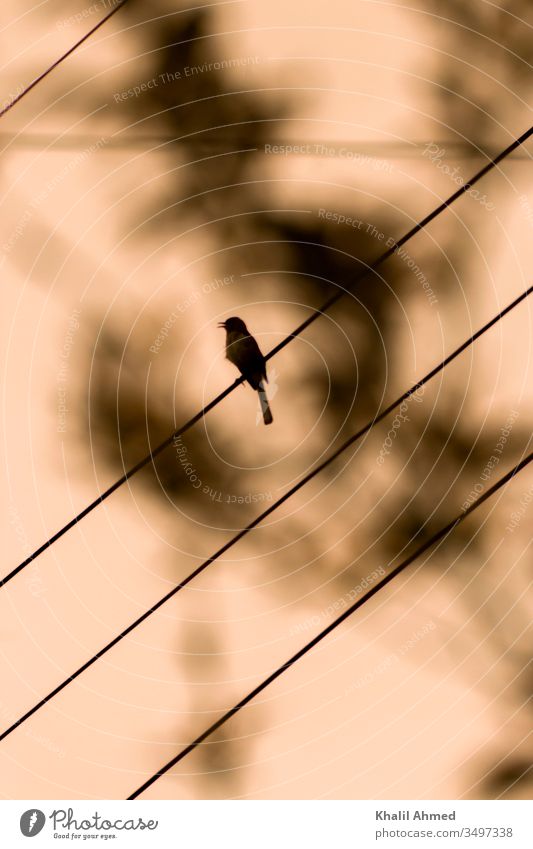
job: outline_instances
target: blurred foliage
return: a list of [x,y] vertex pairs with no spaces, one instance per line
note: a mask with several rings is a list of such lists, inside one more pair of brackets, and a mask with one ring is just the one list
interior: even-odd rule
[[[153,226],[172,231],[177,221],[219,221],[208,229],[214,245],[232,251],[232,267],[245,274],[284,271],[285,298],[317,307],[337,286],[345,286],[376,253],[376,242],[363,231],[340,227],[316,217],[302,216],[300,221],[276,211],[264,211],[261,148],[282,132],[284,120],[295,106],[279,95],[267,99],[232,82],[231,74],[221,71],[183,77],[119,104],[139,132],[165,135],[180,162],[188,165],[169,175],[156,209],[146,209],[147,216],[156,213]],[[477,425],[462,421],[450,429],[450,422],[434,414],[427,423],[419,412],[412,420],[426,430],[421,441],[419,428],[406,429],[395,447],[397,464],[406,467],[406,476],[374,519],[374,561],[390,562],[408,542],[419,544],[454,514],[492,453],[498,434],[478,431]],[[148,407],[145,393],[146,351],[155,328],[146,326],[136,344],[124,345],[125,327],[106,324],[95,351],[93,382],[99,388],[90,397],[92,433],[104,459],[119,471],[129,467],[175,430],[171,397],[151,397]],[[350,413],[338,439],[377,413],[386,376],[386,354],[394,362],[398,301],[412,289],[411,275],[402,260],[392,260],[386,267],[387,287],[376,276],[368,278],[343,305],[343,324],[357,344],[359,379],[356,413]],[[186,67],[220,60],[211,9],[199,9],[148,23],[142,30],[145,51],[152,51],[153,75],[175,75]],[[531,58],[532,46],[507,12],[526,13],[527,3],[508,3],[506,13],[494,7],[451,0],[445,13],[465,26],[449,28],[455,39],[462,39],[475,65],[475,53],[488,47],[474,32],[499,33],[503,42],[524,58]],[[442,120],[468,138],[481,138],[490,123],[491,92],[488,87],[482,98],[471,95],[471,76],[460,63],[442,67],[442,82],[456,93],[441,95]],[[186,503],[203,521],[232,519],[231,505],[219,507],[193,490],[179,468],[175,452],[169,449],[142,475],[146,485],[175,504]],[[202,477],[222,490],[238,488],[237,473],[218,462],[201,428],[190,430],[185,439]],[[324,432],[334,430],[343,419],[354,390],[353,364],[340,361],[333,377]],[[233,762],[232,745],[205,748],[205,767],[224,780]],[[510,761],[491,777],[483,792],[496,795],[520,774],[522,763]],[[452,545],[458,549],[470,539],[470,552],[484,548],[484,533],[473,535],[475,518],[455,531]],[[426,274],[445,299],[449,279],[437,256]],[[376,205],[371,218],[383,233],[398,232],[398,224],[383,207]],[[507,53],[506,79],[515,86],[522,85],[521,64]],[[353,584],[353,575],[345,574],[336,578],[340,593]],[[317,557],[316,543],[307,536],[303,558]],[[467,259],[456,246],[451,248],[458,273]],[[310,371],[305,380],[319,385],[325,378],[323,373]],[[185,338],[177,326],[171,343],[178,351]],[[517,424],[512,445],[520,446],[523,434]],[[519,452],[519,446],[507,453],[509,466]],[[295,533],[302,533],[301,517],[293,519]],[[180,422],[194,411],[181,408]]]
[[[441,67],[441,83],[450,90],[439,89],[441,118],[445,126],[458,130],[461,138],[488,152],[493,146],[495,136],[506,145],[508,136],[502,136],[502,127],[510,126],[511,134],[516,135],[523,131],[521,105],[530,101],[531,67],[533,60],[533,43],[530,32],[531,0],[507,0],[502,5],[476,2],[467,4],[459,0],[448,0],[444,11],[445,17],[459,25],[440,28],[445,34],[442,45],[450,57],[459,56],[468,62],[451,61]],[[520,750],[516,755],[505,759],[482,783],[480,798],[506,797],[508,787],[510,799],[514,793],[523,793],[523,798],[530,798],[531,780],[531,757],[525,762]],[[513,669],[509,677],[518,676],[511,697],[514,705],[525,699],[530,706],[530,720],[533,716],[531,699],[532,685],[530,673],[526,679],[522,671],[528,667],[529,653],[525,653],[521,641],[511,647],[498,643],[500,611],[497,605],[486,617],[485,631],[496,643],[494,650],[496,657],[505,656]],[[424,12],[431,6],[437,16],[443,15],[443,5],[437,0],[421,5]],[[530,438],[525,425],[516,441],[522,445]],[[480,78],[476,70],[479,66],[494,75],[494,79]],[[517,611],[528,622],[529,610]],[[484,462],[482,457],[476,456],[478,469]]]
[[[459,134],[460,139],[488,152],[493,148],[495,133],[499,143],[507,144],[507,135],[502,136],[502,128],[506,126],[509,108],[514,122],[520,119],[520,99],[529,103],[531,65],[533,61],[533,42],[530,34],[531,0],[506,0],[502,4],[479,2],[465,3],[461,0],[447,0],[445,7],[437,0],[424,1],[417,6],[425,13],[433,11],[441,40],[441,48],[446,51],[446,62],[441,64],[439,82],[442,87],[437,90],[443,124]],[[520,134],[525,128],[518,122],[512,133]]]

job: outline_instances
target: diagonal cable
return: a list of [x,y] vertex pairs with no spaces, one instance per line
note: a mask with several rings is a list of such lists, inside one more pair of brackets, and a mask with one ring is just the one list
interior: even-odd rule
[[12,100],[7,103],[0,111],[0,119],[54,70],[61,64],[112,17],[115,13],[129,1],[127,0],[119,0],[116,6],[78,41],[40,74],[29,84]]
[[318,318],[322,313],[326,311],[352,290],[353,286],[368,274],[376,270],[397,252],[405,244],[422,230],[460,197],[464,194],[499,163],[529,139],[533,134],[533,125],[497,156],[491,160],[467,182],[425,217],[410,229],[406,234],[393,244],[370,265],[357,275],[351,285],[345,290],[339,290],[330,297],[319,309],[315,311],[293,331],[291,335],[276,346],[264,359],[268,359],[278,353],[292,338],[298,335]]
[[187,756],[266,688],[312,649],[375,595],[426,551],[449,534],[467,517],[498,490],[507,483],[533,460],[533,451],[498,481],[467,509],[438,531],[415,551],[389,572],[382,580],[377,583],[361,598],[355,602],[283,664],[279,667],[186,747],[146,781],[133,793],[127,799],[135,800],[161,777]]
[[[265,356],[267,361],[281,350],[342,298],[351,292],[357,283],[380,266],[405,244],[467,191],[498,164],[533,135],[533,125],[497,156],[491,160],[467,182],[418,223],[371,264],[363,269],[346,289],[339,290],[327,300],[291,333]],[[150,463],[177,438],[190,429],[237,387],[243,382],[244,378],[240,377],[135,465],[127,471],[113,484],[39,547],[0,581],[0,589],[4,586],[28,565],[56,542],[138,472]]]
[[148,618],[189,584],[211,564],[219,558],[311,480],[332,463],[346,450],[434,377],[486,332],[533,292],[533,286],[531,286],[435,367],[429,373],[358,431],[346,440],[339,448],[296,483],[281,497],[234,536],[184,579],[115,637],[67,678],[17,720],[0,735],[0,742],[8,736],[58,694]]

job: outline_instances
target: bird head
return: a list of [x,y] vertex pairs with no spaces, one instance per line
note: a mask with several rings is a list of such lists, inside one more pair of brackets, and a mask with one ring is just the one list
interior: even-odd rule
[[228,332],[237,332],[246,334],[248,333],[247,328],[244,322],[241,318],[235,317],[230,317],[225,321],[218,324],[219,327],[224,328]]

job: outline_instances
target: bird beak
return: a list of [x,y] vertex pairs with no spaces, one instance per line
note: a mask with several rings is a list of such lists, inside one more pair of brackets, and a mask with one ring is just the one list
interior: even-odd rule
[[218,325],[219,328],[224,328],[225,330],[225,322],[219,322]]

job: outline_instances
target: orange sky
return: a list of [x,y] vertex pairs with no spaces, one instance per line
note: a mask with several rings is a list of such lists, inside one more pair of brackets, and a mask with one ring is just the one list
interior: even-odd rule
[[[172,155],[100,148],[78,167],[69,167],[77,149],[43,150],[26,142],[34,133],[90,132],[97,138],[110,134],[124,123],[111,93],[142,77],[148,63],[135,30],[121,34],[121,15],[4,119],[2,130],[20,133],[4,153],[0,245],[3,249],[0,360],[3,366],[1,515],[4,574],[115,479],[116,471],[93,459],[79,420],[96,315],[104,328],[111,314],[135,335],[144,316],[160,327],[176,303],[223,273],[203,230],[164,247],[157,231],[144,241],[120,236],[164,186]],[[437,555],[440,572],[420,561],[227,725],[235,771],[225,781],[204,775],[207,761],[198,752],[150,788],[150,798],[454,798],[475,793],[481,765],[522,744],[528,722],[522,706],[507,702],[508,660],[484,632],[480,608],[507,575],[520,592],[525,588],[530,518],[513,534],[503,531],[516,503],[533,482],[528,470],[492,506],[481,509],[494,543],[481,561],[453,546]],[[273,552],[268,528],[240,544],[1,745],[1,798],[123,798],[303,643],[307,635],[296,627],[327,608],[339,593],[327,579],[359,557],[362,537],[336,542],[371,506],[384,483],[376,474],[366,486],[353,459],[346,473],[362,487],[359,498],[346,502],[349,481],[330,491],[318,482],[279,511],[279,535],[288,533],[292,511],[312,517],[316,543],[330,549],[317,582],[294,548]],[[188,516],[170,512],[133,480],[0,592],[1,675],[0,712],[4,728],[108,641],[229,536],[229,530],[197,527]],[[302,86],[297,137],[381,143],[447,137],[435,116],[432,79],[445,25],[392,4],[340,1],[323,5],[249,2],[221,5],[215,17],[222,32],[220,55],[261,56],[259,65],[236,71],[248,87]],[[489,185],[498,207],[492,216],[467,197],[418,239],[417,250],[438,251],[449,231],[477,245],[469,271],[477,296],[449,301],[430,317],[420,291],[407,298],[387,397],[393,398],[529,284],[533,241],[521,194],[533,199],[533,183],[526,161],[513,159]],[[421,155],[386,154],[393,171],[382,172],[347,159],[310,156],[264,160],[264,206],[314,210],[325,196],[330,209],[343,209],[353,201],[355,214],[367,219],[376,201],[401,211],[406,228],[454,190],[449,178]],[[256,404],[252,394],[239,389],[205,421],[223,461],[255,469],[254,488],[278,495],[324,448],[301,383],[298,396],[289,390],[310,359],[322,357],[320,336],[309,333],[276,360],[279,388],[273,403],[276,430],[247,439]],[[224,360],[218,319],[238,307],[267,350],[307,315],[306,307],[277,303],[278,280],[267,281],[265,303],[254,303],[242,286],[225,286],[197,299],[183,315],[189,346],[154,359],[152,383],[174,392],[174,412],[179,424],[181,391],[194,409],[228,385],[235,375]],[[427,403],[462,401],[468,373],[467,414],[499,428],[513,408],[527,421],[531,413],[531,307],[525,304],[428,391]],[[72,4],[4,1],[2,18],[3,92],[13,93],[86,29],[88,24],[57,26],[73,11]],[[527,125],[527,112],[502,88],[502,129],[496,140],[504,145]],[[525,623],[506,617],[516,599],[500,589],[503,643],[518,639]],[[92,84],[109,105],[91,117],[84,80],[103,72]],[[483,572],[473,612],[461,575]],[[498,72],[488,57],[477,69],[481,85]],[[358,562],[354,580],[378,567],[371,554]],[[58,432],[60,387],[66,404],[65,433]],[[399,648],[424,626],[428,632],[403,654]],[[306,576],[301,585],[284,579],[299,567]],[[479,166],[470,159],[460,164],[466,174]],[[382,434],[364,447],[370,453],[381,443]]]

